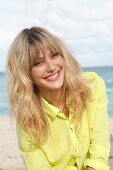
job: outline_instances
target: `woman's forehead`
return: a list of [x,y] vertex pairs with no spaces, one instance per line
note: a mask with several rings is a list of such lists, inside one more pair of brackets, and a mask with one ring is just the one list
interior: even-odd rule
[[57,50],[51,50],[47,48],[48,49],[42,50],[44,51],[41,50],[39,54],[41,55],[39,56],[48,55],[49,55],[55,51]]
[[46,48],[47,49],[40,50],[38,56],[38,58],[42,58],[46,56],[48,56],[55,52],[59,52],[58,51],[57,49],[53,49],[52,47],[52,49]]

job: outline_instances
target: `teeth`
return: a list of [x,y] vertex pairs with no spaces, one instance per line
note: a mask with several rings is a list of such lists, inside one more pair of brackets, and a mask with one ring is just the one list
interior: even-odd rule
[[57,73],[53,75],[48,77],[47,80],[52,81],[53,81],[57,78],[58,74],[58,71]]

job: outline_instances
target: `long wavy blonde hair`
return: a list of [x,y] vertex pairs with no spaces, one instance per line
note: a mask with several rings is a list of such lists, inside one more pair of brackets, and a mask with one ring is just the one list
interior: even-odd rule
[[14,40],[9,50],[7,62],[7,67],[8,87],[9,95],[10,109],[13,117],[15,117],[17,124],[21,127],[31,135],[35,137],[37,144],[47,139],[49,132],[49,126],[46,114],[41,103],[40,93],[37,86],[33,84],[30,73],[32,68],[34,65],[40,52],[43,52],[44,55],[47,49],[51,50],[50,51],[59,53],[63,57],[65,64],[64,90],[66,91],[69,103],[67,104],[71,104],[75,110],[76,113],[72,119],[81,120],[83,110],[87,105],[91,97],[91,93],[90,89],[84,80],[81,74],[81,68],[79,64],[64,43],[57,37],[45,29],[40,27],[32,27],[31,29],[26,28],[19,33]]

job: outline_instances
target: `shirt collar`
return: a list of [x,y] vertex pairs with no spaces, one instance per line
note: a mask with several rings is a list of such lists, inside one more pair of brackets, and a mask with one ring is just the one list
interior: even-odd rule
[[[44,109],[48,115],[49,115],[53,118],[55,119],[57,115],[64,118],[69,119],[67,118],[66,118],[60,109],[51,104],[46,100],[42,97],[42,98],[41,102],[42,100],[42,104],[44,108]],[[68,108],[69,112],[70,119],[72,119],[72,118],[74,111],[71,104],[68,103],[68,99],[66,96],[66,104]]]
[[42,104],[47,114],[54,118],[55,118],[60,111],[60,109],[47,102],[43,97],[42,100]]

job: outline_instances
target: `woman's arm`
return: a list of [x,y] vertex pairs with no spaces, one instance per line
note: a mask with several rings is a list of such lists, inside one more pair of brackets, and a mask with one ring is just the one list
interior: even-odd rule
[[17,127],[18,144],[19,149],[22,155],[24,162],[25,165],[27,170],[51,170],[55,169],[53,167],[46,158],[44,154],[41,150],[41,149],[36,148],[38,147],[33,147],[31,144],[30,140],[30,136],[26,133],[20,128]]
[[[95,78],[93,88],[94,97],[93,100],[93,104],[89,110],[89,116],[90,114],[92,121],[91,119],[90,129],[91,127],[90,137],[89,156],[85,162],[84,164],[86,169],[90,169],[86,167],[91,167],[97,170],[109,170],[108,161],[110,147],[109,136],[108,120],[107,103],[106,89],[105,84],[102,78],[95,74]],[[94,113],[92,116],[91,114],[93,111],[94,109]]]

